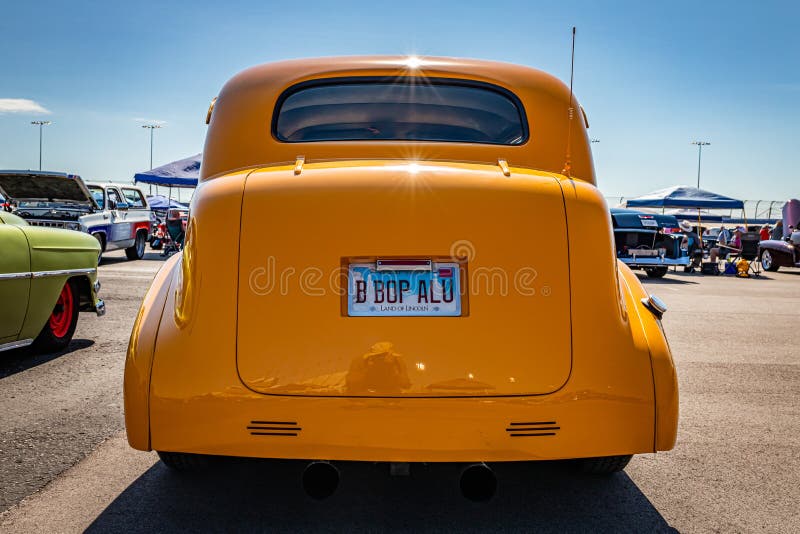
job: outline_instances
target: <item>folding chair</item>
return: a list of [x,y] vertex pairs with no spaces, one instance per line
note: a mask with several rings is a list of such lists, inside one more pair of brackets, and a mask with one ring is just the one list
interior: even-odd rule
[[760,276],[759,246],[760,236],[758,232],[747,232],[742,234],[741,241],[742,248],[739,254],[740,258],[747,260],[749,264],[748,272],[752,272],[756,276]]
[[755,232],[744,232],[741,237],[741,249],[732,249],[732,258],[728,259],[735,261],[741,259],[748,261],[748,273],[752,272],[756,276],[760,276],[760,263],[758,260],[760,235]]

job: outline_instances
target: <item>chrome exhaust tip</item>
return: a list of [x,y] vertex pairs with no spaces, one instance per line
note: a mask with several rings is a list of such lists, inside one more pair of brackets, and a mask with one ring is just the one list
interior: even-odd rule
[[336,491],[339,481],[339,470],[329,462],[321,461],[315,461],[308,464],[304,470],[302,476],[302,483],[304,491],[311,497],[317,500],[321,500],[330,496]]
[[484,463],[476,463],[468,466],[462,471],[459,483],[460,488],[463,496],[469,500],[475,502],[485,502],[490,500],[493,496],[497,487],[497,480],[493,470]]

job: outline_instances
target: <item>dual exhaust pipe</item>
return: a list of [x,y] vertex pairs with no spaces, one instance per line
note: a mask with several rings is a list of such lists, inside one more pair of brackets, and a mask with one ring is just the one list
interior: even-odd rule
[[[459,479],[459,487],[463,496],[472,502],[484,502],[492,499],[497,487],[497,480],[494,471],[484,463],[476,463],[467,466],[462,470]],[[333,464],[323,461],[315,461],[308,464],[302,473],[302,484],[305,491],[312,499],[321,500],[332,495],[338,487],[340,478],[340,472]]]

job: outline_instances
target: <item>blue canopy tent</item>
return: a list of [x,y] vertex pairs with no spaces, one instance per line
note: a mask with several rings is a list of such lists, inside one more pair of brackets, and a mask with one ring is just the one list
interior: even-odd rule
[[690,211],[697,219],[699,232],[702,216],[701,209],[716,209],[741,210],[746,226],[746,220],[743,201],[691,186],[675,186],[663,189],[638,197],[626,200],[625,206],[629,208],[638,207],[661,208],[663,213],[666,208]]
[[197,187],[198,183],[201,160],[201,153],[191,157],[176,161],[167,164],[150,170],[135,174],[134,179],[134,183],[142,183],[172,187],[185,188],[192,188]]
[[147,196],[148,205],[154,210],[166,210],[171,208],[182,209],[188,209],[188,205],[169,198],[162,195]]
[[194,156],[172,162],[150,170],[134,174],[134,183],[144,183],[156,186],[156,193],[158,196],[158,186],[165,186],[169,188],[168,201],[172,200],[172,188],[195,188],[198,184],[201,161],[201,153]]
[[723,209],[744,209],[744,202],[736,199],[690,186],[676,186],[660,190],[638,197],[626,200],[626,207],[690,208]]

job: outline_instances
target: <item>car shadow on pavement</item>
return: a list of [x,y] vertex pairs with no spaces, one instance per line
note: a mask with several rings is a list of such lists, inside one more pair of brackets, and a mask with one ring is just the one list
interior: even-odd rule
[[169,257],[162,256],[160,250],[150,250],[148,249],[141,260],[128,260],[124,254],[120,255],[114,255],[104,254],[99,265],[104,266],[128,263],[132,261],[165,261]]
[[35,354],[29,347],[13,350],[3,353],[0,357],[0,378],[4,378],[40,365],[94,345],[95,341],[86,339],[73,339],[65,350],[59,352],[47,354]]
[[662,278],[650,278],[646,276],[639,276],[639,280],[644,284],[649,285],[649,284],[660,285],[675,285],[698,284],[699,282],[690,278],[691,277],[700,275],[683,274],[679,275],[673,273],[669,273]]
[[225,532],[238,531],[452,531],[475,532],[495,531],[600,532],[638,531],[649,532],[675,532],[628,476],[622,472],[607,478],[579,474],[566,462],[493,463],[498,480],[497,494],[487,503],[474,503],[462,497],[458,488],[459,464],[412,465],[411,477],[389,477],[387,465],[356,462],[336,463],[341,472],[341,481],[336,493],[324,501],[314,501],[303,492],[300,481],[305,462],[283,462],[259,460],[224,459],[208,470],[187,475],[172,473],[160,461],[138,478],[105,509],[88,528],[86,532],[127,531],[143,532],[198,531]]

